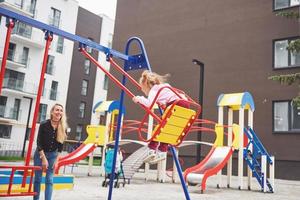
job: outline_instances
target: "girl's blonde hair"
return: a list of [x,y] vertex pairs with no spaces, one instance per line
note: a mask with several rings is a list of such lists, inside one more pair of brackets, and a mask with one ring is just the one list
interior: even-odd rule
[[[59,122],[57,129],[57,135],[56,139],[59,143],[63,143],[66,140],[67,136],[66,131],[68,127],[67,120],[67,118],[64,111],[63,110],[62,116]],[[55,107],[58,106],[62,107],[64,110],[64,108],[61,104],[57,103],[55,104],[54,104],[50,111],[50,119],[52,119],[52,114],[54,110]]]
[[144,84],[151,88],[153,85],[165,83],[169,80],[167,79],[171,76],[169,74],[161,75],[158,74],[154,72],[151,72],[147,70],[144,70],[139,80],[140,85],[141,84]]

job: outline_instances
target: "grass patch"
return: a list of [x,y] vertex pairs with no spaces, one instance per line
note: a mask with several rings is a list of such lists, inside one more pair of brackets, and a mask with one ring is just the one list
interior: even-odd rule
[[25,159],[23,157],[11,156],[13,157],[5,156],[0,156],[0,160],[2,161],[13,162],[22,161]]
[[[101,157],[94,157],[93,162],[93,166],[100,166],[101,164]],[[79,165],[88,165],[89,159],[89,157],[88,157],[84,159],[84,162],[78,162]]]

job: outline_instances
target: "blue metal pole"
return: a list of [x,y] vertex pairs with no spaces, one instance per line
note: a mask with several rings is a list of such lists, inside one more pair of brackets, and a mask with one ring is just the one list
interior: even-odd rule
[[186,199],[186,200],[190,200],[190,198],[187,187],[186,186],[185,181],[183,176],[181,167],[179,162],[177,158],[175,148],[172,146],[170,146],[170,147],[172,154],[173,158],[175,162],[178,174],[179,175],[182,187],[183,188]]
[[[119,112],[118,119],[117,128],[115,136],[115,141],[114,152],[113,161],[112,172],[111,172],[109,188],[108,200],[111,200],[112,198],[113,185],[115,174],[116,160],[119,148],[119,139],[121,127],[121,123],[123,111],[124,103],[124,97],[125,93],[124,90],[122,90],[120,98]],[[126,81],[126,77],[124,76],[123,75],[122,84],[125,85]]]

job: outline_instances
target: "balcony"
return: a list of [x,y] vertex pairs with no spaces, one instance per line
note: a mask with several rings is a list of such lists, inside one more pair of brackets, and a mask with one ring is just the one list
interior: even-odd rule
[[[19,69],[19,68],[23,69],[28,67],[30,62],[29,58],[23,54],[20,54],[22,55],[12,52],[14,51],[8,50],[7,65],[8,66],[13,69]],[[2,56],[0,59],[0,62],[2,62]]]
[[10,93],[19,93],[22,95],[26,94],[27,95],[31,95],[33,98],[37,94],[38,86],[32,83],[24,82],[24,80],[17,79],[15,78],[6,77],[4,78],[3,87],[3,91],[6,91]]
[[37,12],[35,8],[35,3],[31,3],[31,0],[1,0],[0,2],[0,6],[4,8],[6,8],[13,11],[26,16],[34,18],[35,17]]
[[12,32],[11,39],[12,42],[26,44],[24,45],[42,49],[45,45],[45,41],[43,32],[39,30],[35,29],[32,28],[32,27],[19,22],[20,23],[16,23],[14,28]]
[[22,110],[19,109],[19,110],[13,107],[9,107],[1,105],[0,106],[0,118],[3,118],[11,120],[18,120],[21,115]]

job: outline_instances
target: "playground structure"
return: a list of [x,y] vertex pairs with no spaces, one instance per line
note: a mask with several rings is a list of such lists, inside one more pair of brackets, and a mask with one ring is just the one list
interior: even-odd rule
[[104,132],[105,130],[105,126],[95,126],[89,125],[86,127],[88,135],[87,139],[79,146],[79,147],[69,154],[65,156],[60,157],[58,161],[55,169],[55,173],[58,174],[60,167],[64,166],[65,165],[72,164],[81,160],[88,156],[91,152],[93,152],[98,145],[103,146],[105,142],[105,136]]
[[[185,179],[189,185],[194,185],[201,184],[201,190],[202,194],[206,187],[206,181],[208,177],[214,175],[218,172],[221,171],[231,157],[233,153],[234,149],[238,149],[238,142],[239,134],[238,136],[239,127],[237,124],[233,124],[232,128],[233,130],[233,136],[234,140],[233,141],[232,146],[223,146],[224,130],[224,125],[216,124],[214,130],[216,134],[216,139],[213,146],[210,151],[202,161],[198,164],[185,170],[184,175]],[[204,130],[211,131],[210,129],[204,128]],[[231,132],[226,135],[231,135]]]
[[[275,172],[274,157],[269,155],[259,139],[253,129],[253,113],[255,108],[253,99],[251,94],[247,92],[243,93],[221,94],[218,99],[217,103],[218,107],[218,123],[201,119],[196,122],[203,124],[214,124],[215,126],[214,130],[206,127],[192,127],[191,131],[199,130],[217,133],[216,134],[216,139],[210,151],[202,161],[196,165],[185,170],[184,177],[189,185],[196,185],[200,184],[202,193],[206,188],[206,181],[208,177],[217,174],[219,175],[217,187],[221,187],[221,180],[222,170],[227,163],[227,186],[228,188],[232,186],[231,178],[232,176],[232,156],[234,151],[238,151],[238,173],[239,183],[238,188],[243,190],[243,165],[245,160],[248,167],[248,190],[252,189],[252,173],[257,180],[263,192],[274,192],[274,174]],[[226,107],[228,111],[228,124],[224,126],[224,108]],[[248,126],[245,128],[244,110],[248,110]],[[238,120],[234,124],[233,115],[233,111],[239,111]],[[227,146],[224,146],[223,136],[227,134]],[[227,133],[223,131],[225,127],[227,129]],[[269,170],[267,170],[267,166],[269,166]]]
[[[248,189],[250,190],[252,186],[252,172],[261,186],[262,191],[266,192],[268,187],[270,192],[274,192],[274,171],[275,173],[274,157],[269,155],[256,135],[253,130],[253,113],[255,109],[254,102],[252,95],[247,92],[243,93],[221,94],[218,99],[217,103],[218,107],[218,123],[223,124],[224,122],[224,108],[227,107],[228,113],[228,127],[232,126],[233,122],[233,112],[238,110],[238,123],[240,127],[239,133],[239,137],[238,160],[238,177],[239,181],[238,186],[239,189],[244,189],[243,183],[243,179],[244,159],[248,166],[247,170],[248,182]],[[228,162],[227,169],[227,187],[231,187],[232,165],[232,158],[230,158]],[[231,146],[233,140],[232,135],[229,135],[228,140],[228,146]],[[249,111],[248,112],[247,120],[248,118],[247,126],[245,126],[245,111]],[[267,179],[267,164],[269,164],[269,175],[270,183]],[[233,131],[229,128],[228,133]],[[221,184],[221,180],[219,177],[219,184]],[[257,162],[261,159],[261,163]]]
[[[119,110],[123,110],[123,102],[125,93],[131,98],[135,96],[125,85],[126,79],[130,80],[140,91],[141,89],[140,85],[126,72],[130,70],[145,69],[151,70],[151,69],[143,43],[139,38],[134,37],[128,40],[126,47],[125,54],[120,53],[116,51],[102,46],[89,40],[66,32],[33,19],[16,13],[0,7],[0,14],[7,18],[7,32],[3,54],[0,78],[0,94],[4,77],[8,52],[8,47],[12,30],[14,26],[15,21],[19,21],[45,32],[45,38],[46,42],[41,73],[32,123],[32,128],[30,134],[28,149],[25,161],[25,166],[29,166],[36,126],[37,118],[43,86],[49,48],[54,34],[70,40],[79,43],[79,49],[82,54],[91,61],[122,89],[120,100],[120,105]],[[190,199],[182,174],[182,171],[173,146],[179,145],[187,134],[189,129],[200,113],[200,106],[190,98],[187,100],[181,98],[180,91],[173,88],[167,88],[174,92],[178,97],[179,99],[170,106],[161,118],[152,111],[154,105],[154,101],[150,108],[140,105],[146,112],[145,118],[150,115],[156,120],[157,124],[151,137],[148,141],[154,140],[159,141],[163,141],[169,144],[176,164],[186,199]],[[86,51],[86,46],[105,53],[109,62],[123,75],[122,83],[113,76],[104,68],[90,55]],[[115,136],[115,145],[112,170],[115,170],[117,153],[119,148],[119,139],[121,124],[122,114],[118,114],[118,123]],[[169,121],[178,123],[178,117],[173,113],[181,115],[184,114],[185,118],[177,129],[175,134],[169,134],[169,132],[163,132],[174,129],[174,125]],[[142,53],[135,55],[129,55],[130,46],[133,42],[137,42]],[[109,186],[108,199],[112,198],[113,183],[114,177],[114,173],[112,173]],[[188,103],[192,107],[189,109],[182,109],[176,105],[181,101]],[[124,69],[121,68],[112,58],[114,57],[124,60]],[[33,172],[24,171],[22,185],[25,185],[28,174]],[[26,193],[19,193],[15,195],[35,195],[30,190]],[[13,185],[13,181],[11,179],[9,183],[9,189]],[[12,196],[9,190],[4,196]],[[17,166],[13,169],[18,170],[23,168]],[[32,182],[30,182],[30,189],[32,186]],[[168,135],[174,135],[169,138]]]
[[[119,110],[123,110],[123,104],[125,92],[131,98],[135,96],[125,85],[127,79],[140,90],[140,86],[127,72],[131,70],[151,69],[143,43],[139,38],[134,37],[129,39],[126,45],[125,55],[116,51],[102,46],[87,39],[63,31],[51,26],[2,8],[0,8],[0,14],[7,18],[7,32],[0,77],[0,85],[2,86],[4,76],[10,36],[15,21],[17,20],[44,31],[46,43],[44,56],[33,120],[28,149],[25,162],[25,166],[16,166],[12,168],[15,170],[24,170],[22,177],[22,185],[26,185],[26,179],[34,170],[39,169],[29,165],[31,155],[40,100],[43,84],[48,54],[48,50],[54,34],[79,43],[79,49],[83,55],[91,61],[122,89],[120,97]],[[141,122],[138,130],[140,139],[145,142],[156,141],[168,143],[174,160],[184,193],[186,199],[190,199],[189,195],[177,156],[175,148],[181,145],[197,118],[201,110],[200,106],[190,98],[186,100],[181,98],[182,91],[169,87],[161,89],[158,93],[152,104],[149,108],[140,105],[146,112]],[[224,149],[226,160],[229,160],[228,186],[230,186],[231,168],[231,156],[236,143],[234,139],[239,139],[239,189],[243,189],[242,180],[243,158],[247,155],[246,161],[253,171],[256,178],[262,183],[263,190],[272,185],[274,176],[274,158],[269,157],[251,128],[248,129],[244,127],[244,110],[251,108],[251,104],[245,104],[244,100],[247,95],[237,97],[234,95],[224,95],[219,97],[218,103],[219,109],[219,116],[218,123],[220,128],[216,128],[217,135],[224,131],[222,130],[223,120],[223,107],[228,107],[229,112],[228,117],[228,148]],[[89,138],[90,143],[86,143],[76,152],[61,159],[61,166],[72,162],[87,155],[87,152],[92,152],[96,146],[95,141],[100,145],[105,145],[97,138],[102,134],[97,135],[97,127],[90,127],[94,135],[89,135],[92,139]],[[169,89],[180,98],[168,107],[162,116],[158,116],[153,111],[157,97],[163,89]],[[87,46],[106,54],[108,61],[123,75],[122,82],[118,80],[105,69],[90,55],[84,50]],[[112,171],[115,169],[117,153],[119,148],[123,114],[118,115],[117,125],[114,136],[114,143],[115,147],[113,156]],[[28,185],[29,189],[24,192],[16,191],[12,194],[11,190],[13,183],[10,179],[7,193],[3,196],[24,195],[35,195],[31,190],[32,186],[32,180]],[[232,137],[235,132],[229,129],[233,129],[233,110],[240,110],[238,138]],[[146,132],[144,128],[146,120],[151,117],[156,121],[154,130],[145,139],[142,134]],[[140,48],[141,53],[134,55],[129,55],[130,46],[133,42],[137,42]],[[109,183],[108,200],[112,198],[114,173],[111,173],[111,180]],[[267,181],[266,164],[267,160],[271,167],[271,182]],[[124,61],[124,69],[121,68],[112,58],[113,56]],[[253,113],[248,111],[248,125],[252,128],[253,118]],[[260,155],[264,162],[259,171],[256,160]],[[176,105],[181,102],[189,103],[190,108],[184,108]],[[219,172],[223,168],[226,163],[224,158],[223,162],[217,167]],[[244,132],[248,132],[249,143],[244,142]],[[250,178],[252,177],[250,171],[248,173]],[[148,129],[152,127],[149,122]],[[214,152],[219,151],[215,147]],[[238,99],[236,102],[231,99]],[[11,177],[15,174],[11,172]],[[99,132],[103,132],[103,128]],[[213,151],[210,155],[212,157]]]

